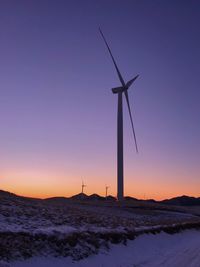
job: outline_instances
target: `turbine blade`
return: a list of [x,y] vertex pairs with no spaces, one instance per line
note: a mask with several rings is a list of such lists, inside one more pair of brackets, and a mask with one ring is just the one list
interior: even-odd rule
[[136,76],[132,79],[126,83],[126,87],[129,88],[132,84],[139,76],[138,74],[137,76]]
[[118,67],[115,60],[113,56],[110,48],[107,42],[103,33],[100,28],[99,26],[99,30],[102,37],[108,49],[109,53],[111,57],[116,70],[120,81],[123,87],[124,85],[125,87],[125,84],[124,79],[123,79]]
[[130,107],[129,100],[128,91],[126,91],[128,90],[124,91],[127,104],[129,112],[131,122],[134,138],[136,148],[136,152],[138,153],[138,149],[136,135],[135,133],[133,121]]

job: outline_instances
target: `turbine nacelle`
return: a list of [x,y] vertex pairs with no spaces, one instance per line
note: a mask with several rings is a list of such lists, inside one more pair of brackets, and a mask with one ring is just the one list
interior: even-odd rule
[[113,93],[114,94],[127,91],[132,84],[139,76],[138,74],[137,76],[136,76],[125,84],[124,86],[116,87],[111,89]]
[[124,91],[128,89],[129,88],[120,87],[116,87],[111,89],[114,95],[115,94],[116,94]]

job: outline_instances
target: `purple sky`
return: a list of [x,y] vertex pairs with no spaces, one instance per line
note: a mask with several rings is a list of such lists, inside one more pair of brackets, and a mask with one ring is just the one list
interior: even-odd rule
[[116,123],[117,97],[111,93],[111,88],[120,85],[106,48],[98,31],[100,25],[108,41],[124,78],[129,79],[140,73],[140,77],[130,89],[129,94],[140,153],[136,156],[127,107],[124,105],[124,125],[126,194],[159,198],[180,194],[199,195],[200,181],[200,146],[199,142],[200,130],[200,92],[199,88],[200,80],[200,1],[132,1],[66,1],[28,0],[9,1],[3,0],[0,4],[0,120],[1,124],[0,139],[0,187],[20,193],[42,196],[49,195],[69,195],[80,190],[82,177],[88,186],[86,190],[89,193],[95,192],[103,194],[106,183],[111,185],[110,193],[116,194]]

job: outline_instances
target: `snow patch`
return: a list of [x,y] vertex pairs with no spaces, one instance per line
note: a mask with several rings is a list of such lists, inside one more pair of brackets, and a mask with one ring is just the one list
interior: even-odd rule
[[200,257],[200,231],[192,230],[189,230],[173,235],[162,233],[156,235],[150,234],[145,234],[138,237],[133,241],[128,241],[127,246],[120,244],[116,245],[112,245],[110,251],[101,250],[101,252],[97,255],[92,255],[85,259],[75,262],[69,257],[65,258],[39,257],[35,257],[29,260],[15,262],[11,263],[11,267],[62,267],[123,267],[161,267],[199,267]]

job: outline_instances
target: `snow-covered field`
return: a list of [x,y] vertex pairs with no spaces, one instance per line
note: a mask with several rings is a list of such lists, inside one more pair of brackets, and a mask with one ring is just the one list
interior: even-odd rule
[[[110,266],[152,266],[150,265],[142,265],[141,261],[145,261],[150,262],[156,259],[158,262],[166,259],[159,256],[166,254],[173,254],[177,245],[177,253],[182,254],[187,251],[189,254],[193,255],[189,248],[191,247],[184,247],[184,241],[189,237],[189,241],[185,242],[188,246],[191,239],[191,245],[197,253],[195,247],[200,237],[199,232],[192,230],[173,235],[166,234],[179,232],[185,229],[200,229],[200,216],[194,215],[189,211],[182,212],[183,209],[167,207],[151,204],[142,204],[139,202],[130,202],[121,206],[114,202],[84,202],[70,201],[65,199],[47,200],[42,200],[28,199],[9,194],[3,193],[3,197],[0,193],[0,260],[7,262],[13,266],[32,266],[52,266],[65,266],[88,266]],[[121,256],[117,261],[118,254],[125,257],[128,261],[123,264]],[[119,265],[105,265],[109,261]],[[183,240],[181,243],[176,242],[177,238]],[[145,246],[152,243],[151,249]],[[157,262],[153,262],[153,266],[157,266]],[[194,238],[196,232],[198,240]],[[161,265],[164,266],[177,266],[175,265]],[[157,235],[151,235],[150,233],[157,233]],[[101,265],[95,263],[96,259]],[[141,252],[139,253],[137,259],[137,251]],[[128,242],[128,246],[123,245]],[[114,258],[114,253],[118,253]]]
[[109,251],[103,250],[97,255],[93,255],[83,260],[73,262],[71,258],[56,258],[48,257],[50,258],[35,257],[31,259],[23,261],[18,261],[11,263],[10,267],[55,267],[107,267],[181,267],[200,267],[200,231],[191,230],[187,230],[183,232],[171,235],[170,234],[162,233],[154,235],[152,234],[146,234],[139,236],[134,241],[128,241],[127,246],[120,244],[116,245],[112,245]]

